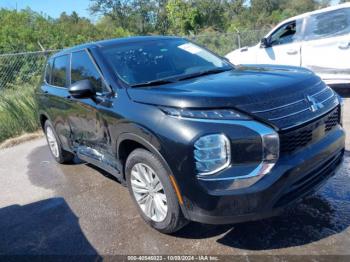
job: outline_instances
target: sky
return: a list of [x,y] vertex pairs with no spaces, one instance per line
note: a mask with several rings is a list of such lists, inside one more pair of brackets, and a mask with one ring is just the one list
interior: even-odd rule
[[[90,0],[0,0],[0,8],[16,9],[19,10],[29,7],[33,10],[37,12],[45,14],[53,18],[57,18],[64,10],[67,14],[71,14],[75,10],[80,16],[89,18],[94,21],[96,17],[92,17],[89,13],[88,8],[90,4]],[[336,4],[339,0],[332,0],[332,4]]]
[[16,5],[18,10],[24,9],[29,6],[34,11],[45,14],[53,18],[57,18],[63,12],[70,14],[75,10],[80,16],[89,18],[93,18],[89,13],[88,8],[90,4],[90,0],[0,0],[0,8],[16,9]]

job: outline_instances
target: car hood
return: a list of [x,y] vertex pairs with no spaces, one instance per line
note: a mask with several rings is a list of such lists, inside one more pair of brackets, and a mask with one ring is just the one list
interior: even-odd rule
[[[184,81],[154,87],[140,88],[129,88],[128,93],[131,99],[136,102],[165,106],[189,108],[233,108],[270,122],[280,128],[287,128],[291,124],[295,125],[306,121],[310,118],[322,114],[332,107],[337,101],[329,99],[325,105],[319,106],[319,110],[310,114],[305,110],[311,107],[310,101],[306,99],[309,96],[315,96],[316,102],[321,102],[330,96],[335,96],[332,90],[327,87],[322,81],[309,70],[297,67],[262,65],[252,65],[248,66],[238,66],[234,70]],[[304,110],[301,114],[295,114],[293,118],[283,117]],[[328,105],[328,101],[333,103]]]

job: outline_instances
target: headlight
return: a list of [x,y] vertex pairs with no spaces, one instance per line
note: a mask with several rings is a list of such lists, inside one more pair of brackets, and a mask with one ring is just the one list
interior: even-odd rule
[[220,134],[214,134],[201,137],[196,141],[194,145],[195,149],[194,152],[194,156],[196,163],[196,168],[200,176],[201,175],[209,175],[217,172],[225,168],[230,164],[231,158],[230,142],[228,138],[224,135]]
[[171,116],[178,117],[188,118],[205,119],[226,120],[249,120],[250,118],[234,110],[230,109],[207,110],[201,110],[185,109],[179,108],[161,107],[161,110],[165,113]]
[[195,142],[195,148],[194,152],[196,167],[198,173],[197,177],[198,179],[208,181],[235,180],[230,189],[246,188],[254,184],[268,174],[278,161],[280,152],[280,143],[279,134],[271,128],[257,122],[249,121],[235,121],[240,125],[244,126],[257,132],[261,138],[261,146],[262,150],[261,161],[256,167],[256,168],[247,174],[233,174],[229,178],[228,176],[222,177],[214,175],[218,172],[228,167],[231,163],[231,146],[234,146],[227,137],[223,134],[208,135],[200,138]]

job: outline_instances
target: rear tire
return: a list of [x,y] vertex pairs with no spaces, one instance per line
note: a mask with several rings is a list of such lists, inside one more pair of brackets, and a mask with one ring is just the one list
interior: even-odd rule
[[150,226],[163,233],[172,233],[177,231],[187,224],[188,220],[184,217],[175,192],[170,180],[168,172],[156,155],[144,149],[136,149],[128,156],[125,167],[126,180],[130,194],[141,216]]
[[62,149],[62,147],[60,141],[57,136],[55,130],[50,122],[48,120],[45,122],[44,129],[45,133],[47,142],[49,146],[51,154],[58,163],[62,164],[71,162],[74,158],[74,154],[71,153]]

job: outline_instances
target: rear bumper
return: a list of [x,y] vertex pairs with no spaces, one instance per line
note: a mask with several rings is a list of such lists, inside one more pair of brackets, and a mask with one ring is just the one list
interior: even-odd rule
[[[251,187],[238,190],[224,190],[225,186],[221,183],[220,185],[212,185],[219,182],[202,182],[199,187],[192,190],[197,190],[197,195],[195,199],[185,201],[186,206],[185,215],[189,220],[211,224],[222,224],[235,223],[256,220],[277,215],[287,207],[304,197],[318,190],[328,179],[334,175],[342,162],[344,153],[345,137],[343,129],[339,127],[327,135],[324,139],[293,154],[286,156],[282,156],[271,172]],[[220,187],[222,190],[216,190]]]

